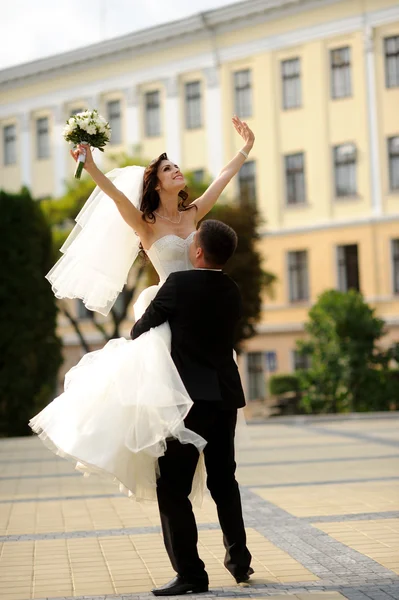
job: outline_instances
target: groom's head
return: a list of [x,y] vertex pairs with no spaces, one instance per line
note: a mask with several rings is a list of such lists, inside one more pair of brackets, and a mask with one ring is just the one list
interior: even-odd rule
[[207,220],[202,222],[194,237],[193,241],[190,248],[190,259],[194,267],[199,268],[222,268],[234,253],[237,246],[237,233],[230,227],[221,221],[213,220]]

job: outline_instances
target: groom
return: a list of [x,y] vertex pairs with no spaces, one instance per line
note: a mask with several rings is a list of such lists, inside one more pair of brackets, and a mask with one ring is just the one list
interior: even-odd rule
[[[131,333],[133,339],[168,320],[172,334],[171,356],[194,404],[185,420],[186,427],[196,432],[207,440],[204,455],[207,473],[207,486],[216,504],[226,550],[225,565],[238,583],[247,581],[253,572],[250,567],[251,555],[247,548],[239,488],[235,478],[234,439],[238,408],[246,405],[237,367],[233,357],[234,332],[241,315],[241,298],[237,285],[221,270],[237,248],[237,236],[233,229],[220,221],[208,220],[202,223],[195,236],[189,251],[194,270],[172,273],[168,278],[142,317],[134,326]],[[155,596],[179,595],[189,592],[199,593],[208,591],[208,578],[203,561],[199,557],[197,549],[198,533],[189,495],[199,456],[197,449],[191,444],[182,444],[176,440],[169,440],[165,455],[159,459],[160,476],[157,481],[157,493],[165,547],[177,576],[166,585],[152,591]]]

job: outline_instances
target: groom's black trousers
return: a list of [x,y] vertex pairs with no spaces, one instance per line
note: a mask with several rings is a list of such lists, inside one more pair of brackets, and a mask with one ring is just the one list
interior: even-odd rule
[[[226,551],[225,565],[234,577],[247,574],[251,557],[246,545],[246,539],[239,488],[235,476],[234,439],[237,416],[237,409],[226,409],[216,402],[195,402],[185,421],[186,427],[196,432],[207,440],[204,455],[207,473],[207,486],[216,505]],[[199,557],[197,549],[198,534],[191,503],[188,497],[191,491],[192,483],[199,457],[198,450],[191,444],[183,444],[173,439],[168,444],[165,455],[159,459],[160,476],[157,481],[157,493],[165,546],[174,569],[180,575],[192,582],[207,579],[204,564]]]

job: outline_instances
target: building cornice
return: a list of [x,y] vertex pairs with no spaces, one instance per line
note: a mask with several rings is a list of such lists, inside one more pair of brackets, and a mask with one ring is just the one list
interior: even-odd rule
[[327,230],[332,229],[341,229],[346,227],[367,226],[376,225],[386,223],[399,222],[399,213],[396,214],[382,215],[351,219],[332,221],[324,221],[319,223],[289,228],[274,229],[262,228],[260,232],[261,237],[280,237],[290,235],[298,235]]
[[214,10],[201,13],[173,22],[145,29],[56,55],[0,70],[0,91],[24,85],[31,79],[48,78],[65,71],[69,72],[126,58],[134,59],[134,57],[190,42],[209,39],[220,31],[232,30],[270,19],[285,14],[307,10],[317,6],[338,2],[341,0],[244,0],[244,1]]

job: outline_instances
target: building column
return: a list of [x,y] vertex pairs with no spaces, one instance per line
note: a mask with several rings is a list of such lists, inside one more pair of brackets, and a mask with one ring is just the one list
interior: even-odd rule
[[32,168],[31,125],[31,117],[30,113],[24,113],[19,116],[20,153],[21,185],[31,189],[32,181],[32,173],[31,166]]
[[126,144],[129,153],[133,153],[135,155],[139,153],[139,147],[141,139],[140,132],[138,87],[134,85],[124,90],[126,105],[126,113],[124,121],[125,125],[124,137]]
[[207,141],[208,167],[208,171],[214,178],[218,175],[223,167],[224,163],[224,149],[222,111],[222,100],[220,82],[220,73],[218,67],[212,67],[204,70],[207,84],[205,103],[206,131]]
[[59,197],[65,193],[65,185],[67,177],[66,161],[67,147],[68,145],[63,136],[63,131],[65,124],[65,109],[63,103],[52,108],[53,109],[52,145],[54,153],[53,159],[54,169],[54,196]]
[[364,30],[364,45],[366,69],[367,109],[368,113],[369,145],[370,174],[372,211],[375,216],[382,215],[382,205],[380,159],[379,147],[380,147],[377,106],[377,100],[375,76],[374,29],[370,26],[366,26]]
[[171,77],[165,81],[166,97],[164,116],[166,144],[166,151],[170,159],[180,165],[181,163],[181,126],[180,109],[179,86],[178,77]]

